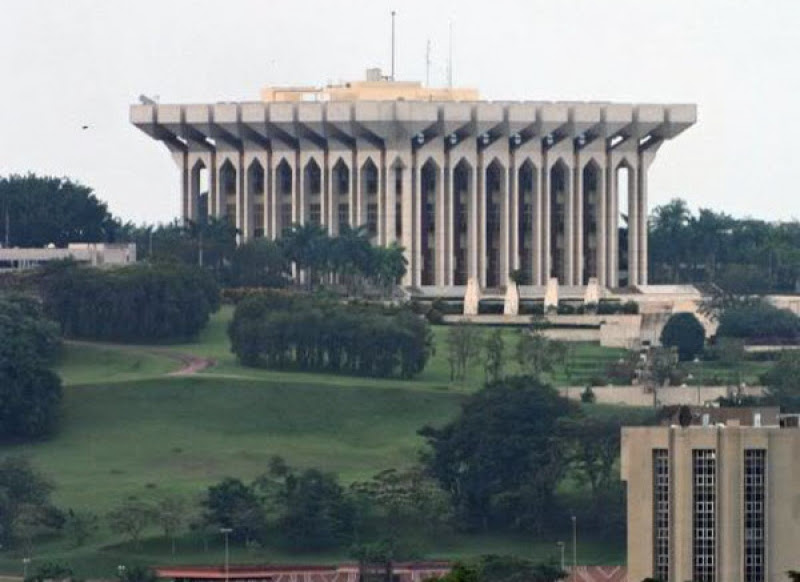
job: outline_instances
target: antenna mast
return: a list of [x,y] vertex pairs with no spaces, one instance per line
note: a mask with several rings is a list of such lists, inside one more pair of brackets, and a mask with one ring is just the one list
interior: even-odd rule
[[426,46],[426,87],[430,87],[430,77],[431,55],[431,42],[428,38]]
[[395,21],[396,11],[392,10],[391,13],[392,28],[391,29],[391,80],[395,82]]
[[452,44],[452,19],[449,22],[449,44],[448,67],[447,71],[448,75],[448,88],[452,90],[452,72],[453,61]]

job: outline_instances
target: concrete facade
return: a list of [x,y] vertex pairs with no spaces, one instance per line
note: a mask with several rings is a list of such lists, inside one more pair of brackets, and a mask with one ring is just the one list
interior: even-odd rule
[[736,419],[699,425],[623,428],[621,475],[627,483],[628,545],[628,580],[639,581],[649,576],[669,582],[776,582],[786,580],[786,570],[800,568],[800,560],[796,551],[800,530],[800,432],[796,425],[784,428],[771,419],[769,412],[753,412],[752,423]]
[[[312,88],[265,88],[262,102],[191,105],[143,104],[130,107],[131,123],[168,147],[179,167],[182,218],[195,221],[201,212],[229,219],[240,231],[241,241],[261,236],[276,238],[292,223],[317,222],[334,236],[343,225],[366,225],[374,244],[387,245],[397,242],[406,249],[409,270],[402,284],[415,289],[458,289],[463,297],[468,280],[474,278],[482,289],[504,287],[512,270],[523,270],[522,295],[554,277],[564,286],[582,286],[595,277],[601,287],[647,284],[647,173],[660,146],[696,122],[695,105],[640,105],[575,102],[479,102],[475,91],[449,89],[434,93],[414,84],[375,79],[325,91]],[[626,192],[629,218],[627,272],[621,271],[617,234],[620,223],[620,198]]]

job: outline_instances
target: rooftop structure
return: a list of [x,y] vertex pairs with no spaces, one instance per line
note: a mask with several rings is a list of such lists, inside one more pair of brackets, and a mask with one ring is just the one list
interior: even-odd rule
[[103,266],[122,265],[136,262],[136,245],[132,243],[121,244],[99,243],[70,243],[67,248],[46,247],[42,248],[0,248],[0,270],[19,270],[36,267],[41,264],[53,261],[69,259],[94,266]]

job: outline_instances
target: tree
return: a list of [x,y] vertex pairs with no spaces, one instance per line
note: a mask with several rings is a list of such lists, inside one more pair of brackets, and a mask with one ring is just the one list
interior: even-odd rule
[[480,354],[480,333],[477,327],[471,324],[462,322],[457,323],[448,327],[447,339],[448,359],[450,363],[451,372],[450,376],[451,380],[464,381],[471,362]]
[[441,428],[424,427],[419,433],[426,438],[430,450],[425,459],[427,469],[449,495],[456,514],[464,527],[487,529],[492,523],[531,530],[541,530],[552,507],[555,488],[567,466],[567,452],[558,436],[558,420],[574,413],[577,406],[563,398],[552,388],[531,377],[510,377],[490,385],[466,399],[459,417]]
[[37,566],[35,570],[24,582],[37,582],[71,580],[74,575],[73,570],[67,565],[55,562],[46,562]]
[[562,430],[570,444],[570,461],[580,480],[587,482],[593,498],[597,502],[601,497],[601,493],[610,489],[615,477],[615,464],[619,455],[622,423],[618,418],[581,417],[583,418],[566,418],[562,424]]
[[0,460],[0,543],[10,544],[20,537],[18,529],[20,516],[31,509],[42,509],[50,507],[49,496],[53,488],[49,480],[36,470],[27,458],[11,456]]
[[566,350],[563,343],[549,340],[538,329],[522,330],[516,349],[516,358],[521,369],[530,376],[541,379],[543,374],[553,372],[556,364],[563,362],[566,356]]
[[348,539],[352,533],[354,513],[352,506],[335,476],[321,472],[315,469],[310,469],[298,474],[291,474],[287,476],[283,493],[285,505],[285,514],[279,521],[279,525],[294,549],[317,550],[335,546]]
[[787,572],[790,582],[800,582],[800,571],[792,570],[791,570]]
[[668,320],[661,333],[660,340],[663,346],[677,348],[679,361],[690,361],[703,351],[705,339],[705,329],[693,313],[684,312],[673,314]]
[[134,547],[138,548],[140,544],[140,536],[144,530],[155,522],[155,510],[151,505],[142,501],[134,499],[129,499],[124,502],[118,507],[108,513],[107,517],[111,531],[125,536],[133,543]]
[[282,247],[278,242],[266,239],[255,239],[246,242],[239,246],[232,255],[227,277],[228,283],[235,287],[262,287],[279,288],[286,287],[290,281],[291,271],[289,263]]
[[487,382],[495,382],[500,380],[503,374],[504,360],[504,353],[503,328],[496,328],[486,336],[484,345],[485,357],[484,364],[485,376]]
[[797,343],[800,338],[800,317],[788,310],[780,309],[764,301],[735,302],[721,311],[717,333],[718,338],[737,338],[749,343],[763,344],[767,343],[780,344],[790,344]]
[[83,546],[88,539],[99,530],[99,518],[93,512],[69,509],[65,514],[64,533],[70,540],[74,548]]
[[61,345],[57,325],[46,318],[40,305],[32,299],[22,296],[10,295],[6,296],[0,295],[0,439],[28,439],[44,436],[52,432],[57,422],[61,401],[61,380],[48,367],[53,363]]
[[133,342],[188,338],[193,337],[206,325],[211,313],[218,309],[220,301],[217,283],[209,273],[191,266],[141,263],[109,270],[79,266],[47,270],[42,276],[40,286],[46,309],[60,324],[65,336],[88,339]]
[[165,538],[170,540],[171,544],[171,553],[174,555],[176,551],[176,537],[181,528],[184,524],[187,507],[185,499],[176,495],[166,495],[157,500],[154,507],[156,519],[163,531]]
[[[8,239],[9,245],[19,247],[42,247],[52,244],[65,248],[69,242],[114,242],[120,227],[119,222],[112,217],[105,204],[99,201],[90,188],[65,178],[43,177],[31,173],[24,176],[16,175],[0,178],[0,243]],[[8,231],[6,231],[6,211],[8,215]]]
[[232,529],[231,537],[236,540],[247,541],[254,539],[260,539],[264,534],[266,527],[266,520],[264,510],[252,487],[244,484],[240,479],[226,478],[219,483],[208,488],[206,498],[202,504],[205,509],[204,518],[205,522],[219,528],[228,528]]
[[800,353],[788,350],[782,352],[778,360],[774,365],[763,377],[770,397],[786,412],[795,412],[800,411]]

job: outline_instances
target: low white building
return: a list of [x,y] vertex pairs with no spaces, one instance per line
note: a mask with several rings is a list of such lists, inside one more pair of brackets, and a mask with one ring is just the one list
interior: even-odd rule
[[32,268],[51,261],[70,259],[95,266],[116,266],[136,263],[136,245],[132,243],[119,244],[99,243],[70,243],[67,248],[46,247],[42,248],[0,248],[0,270],[18,270]]

